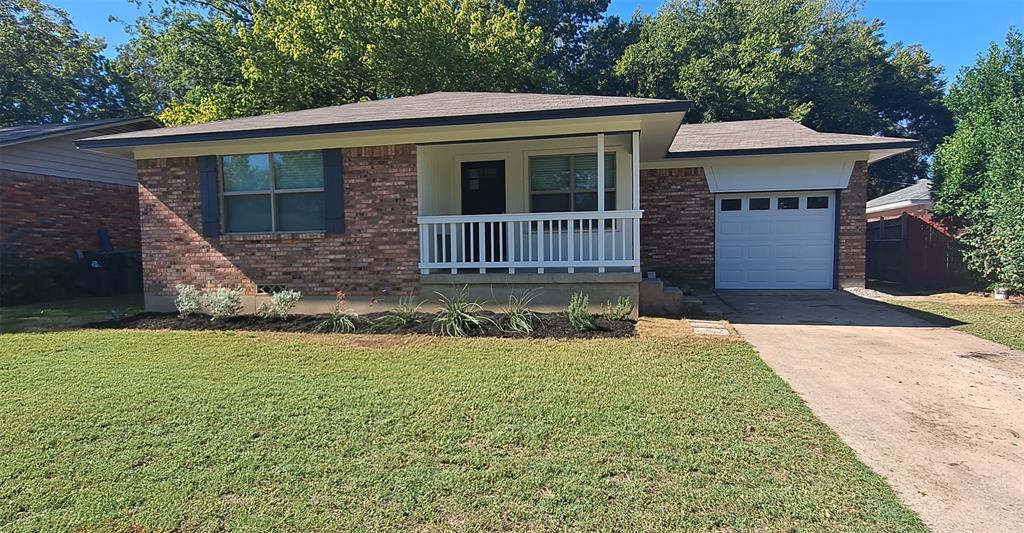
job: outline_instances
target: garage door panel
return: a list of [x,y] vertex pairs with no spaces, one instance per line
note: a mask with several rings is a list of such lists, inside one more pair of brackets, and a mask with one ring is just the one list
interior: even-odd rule
[[[835,225],[834,198],[832,192],[815,191],[802,193],[759,193],[751,195],[725,195],[727,198],[743,198],[741,211],[718,212],[720,202],[716,200],[716,285],[720,288],[755,288],[772,289],[831,288],[833,280]],[[807,209],[807,196],[829,196],[828,209]],[[770,209],[749,211],[749,201],[751,197],[770,199]],[[778,209],[778,197],[800,198],[798,209]]]

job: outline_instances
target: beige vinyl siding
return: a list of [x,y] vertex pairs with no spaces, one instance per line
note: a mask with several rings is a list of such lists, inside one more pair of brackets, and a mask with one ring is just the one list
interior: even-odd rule
[[0,148],[0,168],[20,172],[127,185],[137,184],[136,164],[133,158],[76,149],[72,141],[101,134],[101,131],[81,131],[67,135],[31,141]]

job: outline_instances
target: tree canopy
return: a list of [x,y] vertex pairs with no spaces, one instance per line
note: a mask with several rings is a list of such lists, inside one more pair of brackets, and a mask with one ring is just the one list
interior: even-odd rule
[[940,99],[945,92],[940,70],[921,47],[886,43],[881,34],[883,23],[857,17],[857,6],[825,0],[670,0],[642,29],[638,42],[627,48],[616,70],[634,92],[644,96],[693,99],[694,108],[687,116],[691,122],[788,117],[823,131],[900,136],[921,139],[922,149],[872,167],[872,190],[876,194],[927,175],[928,156],[952,126]]
[[480,1],[454,3],[446,0],[399,0],[384,2],[373,0],[265,0],[249,3],[240,14],[232,3],[218,10],[169,9],[136,25],[136,38],[122,50],[119,63],[129,70],[167,123],[180,124],[270,112],[285,111],[441,90],[487,90],[518,91],[548,83],[549,72],[538,65],[546,50],[540,29],[525,23],[522,12]]
[[128,111],[124,91],[124,80],[108,68],[108,61],[100,54],[105,46],[103,41],[77,31],[64,11],[53,8],[37,0],[0,0],[0,88],[0,126],[22,125],[119,116]]
[[956,121],[956,131],[937,149],[935,164],[936,183],[933,191],[936,214],[950,217],[953,224],[963,226],[962,242],[965,263],[989,281],[1019,291],[1024,291],[1024,45],[1019,31],[1012,30],[1007,34],[1004,47],[993,43],[988,53],[980,57],[975,65],[962,71],[946,99]]
[[34,0],[0,0],[0,45],[11,51],[0,58],[5,89],[0,105],[5,123],[52,121],[121,114],[153,113],[170,125],[300,109],[442,90],[531,91],[684,98],[695,101],[687,121],[791,117],[819,130],[920,138],[922,148],[872,166],[871,193],[878,194],[928,175],[933,149],[952,129],[952,121],[942,102],[945,87],[940,70],[920,46],[885,42],[882,23],[858,17],[857,5],[829,0],[671,0],[653,17],[634,15],[629,21],[605,15],[609,0],[166,0],[125,0],[150,5],[152,14],[130,24],[131,39],[111,62],[100,56],[103,42],[75,31],[66,14]]

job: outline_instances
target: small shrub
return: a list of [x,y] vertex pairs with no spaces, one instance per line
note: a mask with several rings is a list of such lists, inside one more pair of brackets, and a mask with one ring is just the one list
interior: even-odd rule
[[200,292],[194,285],[182,284],[177,284],[175,288],[177,293],[174,302],[180,317],[185,318],[197,314],[201,312],[203,298]]
[[596,329],[596,325],[593,317],[589,311],[589,296],[581,292],[572,295],[567,311],[568,319],[573,328],[579,331],[592,331]]
[[269,318],[273,316],[272,305],[268,302],[262,302],[257,308],[254,314],[261,318]]
[[349,333],[353,332],[357,329],[358,315],[349,311],[344,311],[336,308],[330,315],[314,326],[313,333]]
[[271,294],[271,302],[265,302],[260,305],[255,313],[262,318],[276,317],[283,318],[288,316],[302,296],[301,292],[292,290],[284,290]]
[[242,308],[241,302],[242,290],[220,287],[213,291],[206,294],[204,299],[205,305],[209,311],[211,316],[211,320],[217,320],[237,316]]
[[613,305],[610,301],[605,304],[604,317],[610,320],[621,321],[631,321],[634,306],[628,297],[619,297],[616,303]]
[[494,321],[488,317],[481,315],[482,307],[478,302],[469,302],[467,296],[465,287],[454,296],[450,298],[443,294],[437,292],[441,308],[436,315],[433,324],[435,334],[452,337],[465,337],[474,329],[482,327],[488,324],[495,325]]
[[315,333],[349,333],[353,332],[357,329],[359,320],[359,315],[351,311],[348,306],[346,293],[343,291],[337,291],[335,297],[336,301],[333,312],[316,325],[315,325],[312,331]]
[[504,327],[507,331],[527,336],[532,334],[535,328],[535,323],[539,321],[539,316],[529,307],[536,295],[532,290],[521,295],[518,295],[514,292],[510,294],[508,306],[506,310],[506,318],[504,323]]
[[405,329],[414,325],[419,322],[420,310],[424,302],[418,302],[409,297],[401,297],[397,307],[396,307],[387,314],[380,317],[373,322],[370,329],[373,331],[385,331]]

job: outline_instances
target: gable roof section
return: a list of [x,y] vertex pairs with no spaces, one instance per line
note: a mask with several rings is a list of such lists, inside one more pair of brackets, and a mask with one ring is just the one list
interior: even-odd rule
[[419,127],[480,124],[502,122],[674,112],[683,112],[690,106],[686,101],[622,97],[544,94],[468,92],[437,92],[428,94],[354,103],[336,106],[235,119],[156,130],[109,135],[82,140],[77,143],[80,148],[98,148],[299,135]]
[[669,149],[668,158],[686,158],[846,151],[895,149],[905,151],[918,145],[917,140],[888,137],[818,132],[786,118],[713,123],[685,124],[680,127]]
[[124,128],[130,130],[158,128],[162,125],[151,117],[137,117],[135,118],[117,118],[88,121],[19,126],[0,128],[0,147],[5,147],[46,138],[100,129],[117,131],[116,128]]
[[917,181],[915,184],[868,201],[865,206],[869,209],[874,209],[879,210],[891,205],[901,205],[928,204],[932,203],[931,192],[931,180],[923,179]]

